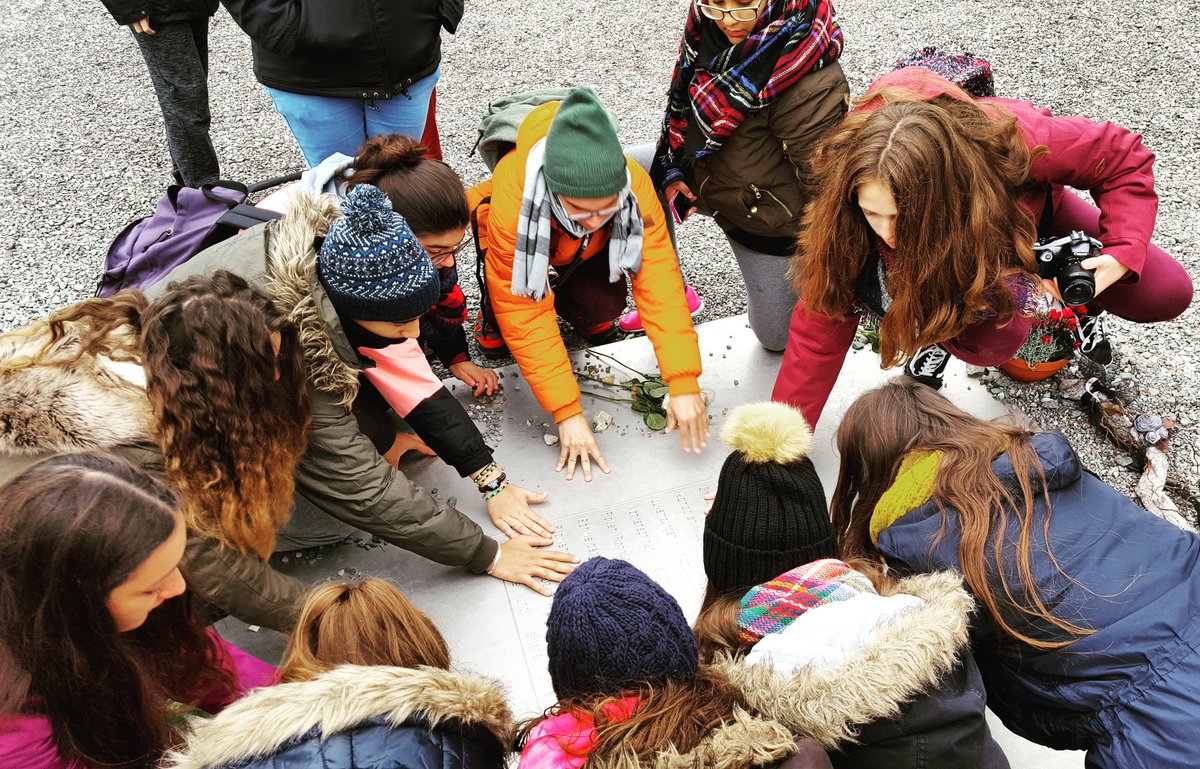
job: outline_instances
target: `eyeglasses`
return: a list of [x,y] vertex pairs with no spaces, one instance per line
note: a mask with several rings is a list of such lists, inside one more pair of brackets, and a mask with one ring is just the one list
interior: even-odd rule
[[752,7],[746,7],[727,9],[701,3],[696,4],[701,13],[710,20],[721,21],[727,14],[734,22],[750,22],[755,20],[759,17],[761,0]]
[[451,257],[456,257],[471,244],[472,240],[470,234],[467,234],[459,244],[451,248],[434,247],[425,249],[431,260],[439,260]]
[[582,211],[578,213],[568,213],[567,216],[572,222],[581,223],[593,217],[609,218],[615,215],[620,209],[620,204],[609,208],[593,211]]

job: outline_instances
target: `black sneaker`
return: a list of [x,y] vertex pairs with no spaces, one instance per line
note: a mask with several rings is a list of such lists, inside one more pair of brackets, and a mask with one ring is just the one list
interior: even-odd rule
[[951,356],[940,344],[920,348],[906,361],[904,370],[906,375],[936,390],[940,390],[944,385],[943,376]]
[[1103,310],[1093,314],[1082,314],[1078,316],[1076,335],[1080,343],[1078,353],[1094,363],[1104,366],[1110,364],[1113,359],[1112,347],[1104,332],[1105,316]]

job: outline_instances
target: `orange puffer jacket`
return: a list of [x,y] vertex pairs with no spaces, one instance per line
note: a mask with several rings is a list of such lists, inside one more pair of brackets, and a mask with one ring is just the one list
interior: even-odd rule
[[[511,287],[517,227],[525,180],[526,160],[531,147],[546,135],[559,106],[558,101],[537,106],[520,125],[516,147],[498,162],[493,177],[468,191],[468,198],[476,217],[480,249],[485,250],[487,290],[500,332],[541,406],[552,414],[556,423],[582,412],[579,389],[557,323],[553,293],[549,293],[540,301],[512,294]],[[648,174],[635,162],[627,157],[627,164],[643,218],[644,232],[642,266],[632,280],[633,297],[658,361],[660,370],[673,395],[698,393],[701,362],[697,337],[688,311],[681,272],[667,230],[664,214]],[[573,262],[581,242],[552,224],[550,265],[560,268]],[[595,232],[582,255],[583,259],[606,258],[610,227]]]

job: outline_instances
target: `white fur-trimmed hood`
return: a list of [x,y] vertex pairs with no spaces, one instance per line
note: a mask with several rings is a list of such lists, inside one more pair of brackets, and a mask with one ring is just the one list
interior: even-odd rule
[[720,658],[713,665],[741,689],[751,708],[786,725],[795,735],[812,738],[828,749],[854,742],[858,726],[899,716],[903,706],[919,695],[934,688],[957,665],[962,654],[968,653],[969,617],[975,606],[957,574],[949,572],[914,576],[901,581],[895,592],[922,598],[924,606],[901,615],[876,630],[869,645],[836,666],[803,668],[790,675],[777,674],[769,665],[747,666],[742,659]]
[[371,667],[344,665],[306,681],[259,688],[209,720],[194,720],[185,748],[168,755],[163,764],[164,769],[206,769],[268,756],[318,726],[324,738],[345,732],[375,717],[385,716],[390,724],[399,726],[412,716],[422,716],[431,728],[446,720],[485,727],[507,750],[514,736],[513,718],[499,686],[494,681],[434,668]]

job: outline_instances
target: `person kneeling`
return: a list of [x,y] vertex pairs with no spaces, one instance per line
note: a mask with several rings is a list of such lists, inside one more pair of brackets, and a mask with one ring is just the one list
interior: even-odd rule
[[587,88],[574,88],[562,102],[549,102],[534,109],[521,123],[515,149],[498,162],[494,177],[471,190],[479,233],[479,248],[485,252],[487,294],[499,331],[538,400],[558,425],[561,450],[556,469],[572,480],[577,461],[582,461],[585,480],[591,480],[591,459],[606,473],[610,471],[580,405],[581,395],[555,317],[561,316],[591,342],[608,341],[616,332],[614,320],[626,305],[625,275],[631,278],[633,296],[671,394],[667,431],[679,428],[684,450],[701,450],[709,428],[698,382],[701,366],[697,336],[692,324],[682,277],[654,187],[644,169],[623,153],[610,119],[594,94]]

